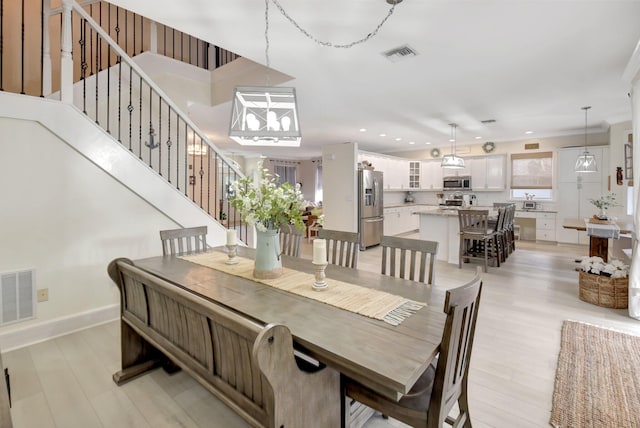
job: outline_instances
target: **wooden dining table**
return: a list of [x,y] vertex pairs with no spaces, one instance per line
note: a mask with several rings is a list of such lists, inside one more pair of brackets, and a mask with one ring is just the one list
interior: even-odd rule
[[[589,256],[594,256],[601,257],[606,263],[608,260],[608,244],[609,238],[601,237],[590,235]],[[563,228],[568,229],[572,229],[580,231],[587,231],[586,219],[568,218],[564,220]],[[617,221],[612,223],[618,226],[621,234],[628,234],[633,232],[633,224],[626,222],[621,222]]]
[[[160,256],[133,261],[136,266],[173,284],[264,324],[277,323],[286,325],[291,331],[296,349],[373,389],[384,396],[397,400],[410,389],[438,353],[444,326],[445,316],[442,309],[445,294],[436,292],[429,285],[383,275],[372,271],[351,269],[329,264],[325,270],[328,278],[386,292],[428,304],[396,326],[300,296],[248,279],[226,273],[173,256]],[[283,256],[283,267],[313,273],[313,266],[310,260]],[[252,258],[255,250],[247,248],[238,248],[239,256]],[[223,251],[218,248],[209,251]]]

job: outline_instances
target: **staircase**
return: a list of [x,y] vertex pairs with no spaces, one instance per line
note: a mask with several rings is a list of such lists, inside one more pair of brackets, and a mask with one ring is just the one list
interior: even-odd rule
[[236,164],[225,157],[183,111],[184,107],[177,104],[145,72],[140,64],[169,62],[206,73],[239,57],[234,54],[105,2],[70,3],[69,7],[49,8],[45,2],[0,0],[2,45],[0,64],[1,116],[39,121],[98,166],[183,227],[207,223],[210,231],[210,242],[224,242],[224,228],[236,228],[241,241],[248,242],[248,228],[229,204],[230,184],[243,176]]

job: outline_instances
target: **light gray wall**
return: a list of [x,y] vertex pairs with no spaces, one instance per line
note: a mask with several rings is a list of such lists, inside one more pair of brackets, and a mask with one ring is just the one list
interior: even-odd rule
[[109,262],[116,257],[139,258],[162,255],[158,230],[178,227],[175,223],[114,179],[36,122],[4,118],[0,118],[0,181],[2,188],[0,272],[8,272],[24,269],[36,269],[37,288],[49,288],[49,300],[37,305],[38,319],[0,327],[0,334],[95,310],[119,303],[119,292],[108,276],[106,270]]
[[356,197],[357,185],[356,175],[357,157],[357,143],[343,143],[339,144],[327,145],[323,147],[323,212],[325,216],[325,227],[329,229],[353,232],[357,232],[357,201]]

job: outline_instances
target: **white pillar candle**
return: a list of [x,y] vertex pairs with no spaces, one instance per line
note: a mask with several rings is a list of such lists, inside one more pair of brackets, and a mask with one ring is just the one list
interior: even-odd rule
[[313,242],[313,263],[319,264],[323,264],[327,262],[326,251],[326,239],[315,239]]
[[237,237],[236,230],[234,229],[228,229],[227,232],[226,241],[226,245],[237,245]]

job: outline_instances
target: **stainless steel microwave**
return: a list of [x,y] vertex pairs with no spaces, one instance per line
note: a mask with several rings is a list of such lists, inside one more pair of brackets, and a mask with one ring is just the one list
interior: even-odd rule
[[471,176],[449,176],[443,178],[443,186],[444,190],[471,190]]

